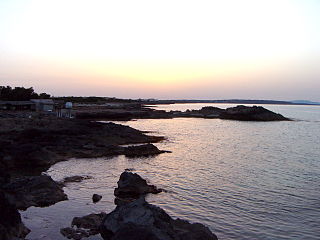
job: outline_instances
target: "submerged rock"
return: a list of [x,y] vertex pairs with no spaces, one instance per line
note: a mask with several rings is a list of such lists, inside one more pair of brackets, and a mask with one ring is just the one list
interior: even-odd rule
[[118,182],[118,187],[115,189],[114,194],[117,198],[124,199],[136,199],[145,194],[150,193],[156,194],[162,192],[162,189],[158,189],[157,187],[153,185],[149,185],[146,180],[139,176],[138,174],[126,171],[120,175],[120,178]]
[[117,206],[115,210],[108,214],[104,219],[101,226],[101,235],[106,240],[183,240],[217,240],[217,237],[208,228],[203,225],[198,223],[192,224],[187,221],[178,219],[174,220],[162,209],[156,206],[150,204],[145,201],[144,196],[132,202],[121,206]]
[[19,239],[24,239],[24,238],[30,231],[29,229],[25,227],[21,220],[21,218],[20,214],[14,205],[10,204],[8,200],[6,198],[3,192],[0,191],[0,239],[2,240]]
[[291,120],[279,114],[275,113],[271,111],[260,106],[255,106],[251,107],[240,105],[239,106],[230,108],[228,108],[223,112],[220,114],[220,118],[225,119],[237,120],[246,121],[280,121]]
[[43,207],[52,205],[60,201],[67,200],[67,196],[62,189],[62,185],[55,182],[50,176],[41,175],[38,176],[23,177],[17,180],[11,182],[3,186],[3,189],[10,203],[14,204],[19,210],[24,210],[31,206],[39,207]]

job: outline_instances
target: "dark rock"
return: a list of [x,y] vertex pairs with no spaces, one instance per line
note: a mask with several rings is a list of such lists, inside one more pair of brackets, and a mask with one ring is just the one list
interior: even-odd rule
[[13,119],[0,119],[0,168],[5,169],[15,174],[22,175],[38,175],[42,172],[47,170],[52,164],[71,158],[87,158],[120,155],[125,153],[120,145],[127,144],[133,144],[157,142],[163,140],[163,137],[149,136],[140,131],[127,126],[111,123],[102,123],[85,120],[71,119],[25,119]]
[[126,112],[105,111],[104,111],[100,111],[96,112],[81,112],[77,113],[76,117],[79,119],[85,119],[98,120],[96,119],[105,120],[123,120],[128,121],[135,117],[134,114],[128,111]]
[[92,199],[93,203],[99,202],[102,198],[102,196],[97,194],[93,194]]
[[114,204],[119,206],[122,205],[135,201],[137,198],[138,197],[121,197],[123,198],[119,197],[116,197],[114,200]]
[[[12,158],[14,161],[14,166],[12,167],[21,168],[47,167],[50,166],[55,163],[54,159],[57,158],[56,154],[43,147],[37,143],[23,143],[18,146],[18,147],[13,145],[9,150],[12,154]],[[27,141],[27,138],[23,140]]]
[[203,225],[198,223],[194,224],[179,219],[175,220],[170,217],[164,210],[156,206],[150,204],[145,201],[144,196],[132,202],[121,206],[117,206],[115,210],[108,214],[107,214],[102,223],[101,228],[101,235],[106,240],[145,240],[149,239],[156,240],[217,240],[217,238],[208,228]]
[[63,191],[62,186],[54,181],[50,176],[40,175],[42,176],[21,177],[20,179],[16,180],[4,185],[3,189],[10,203],[14,204],[19,210],[24,210],[31,206],[42,207],[49,206],[54,204],[60,201],[67,200],[67,195]]
[[21,220],[21,218],[20,214],[16,208],[11,204],[9,202],[6,198],[3,192],[0,191],[0,239],[3,240],[8,240],[18,238],[24,238],[30,231],[29,229],[25,227]]
[[255,106],[251,107],[239,105],[239,106],[231,108],[227,108],[225,111],[220,114],[220,118],[225,119],[237,120],[246,121],[280,121],[291,120],[287,118],[286,118],[280,114],[275,113],[271,111],[260,106]]
[[100,232],[100,227],[102,223],[103,218],[106,216],[106,213],[101,213],[99,214],[92,214],[82,217],[75,217],[73,220],[71,224],[72,227],[62,228],[60,231],[61,234],[66,237],[72,239],[79,239],[93,235],[99,234]]
[[64,178],[63,182],[62,180],[62,184],[65,184],[71,182],[80,182],[87,179],[91,179],[94,177],[90,176],[73,176],[69,177]]
[[114,235],[111,233],[112,240],[129,240],[127,239],[134,240],[161,240],[147,227],[137,225],[133,223],[126,223],[122,228],[117,231]]
[[133,157],[146,156],[155,155],[163,153],[168,152],[168,151],[159,150],[157,147],[152,144],[142,144],[144,145],[132,146],[131,146],[124,148],[124,152],[125,156],[129,157]]
[[90,236],[87,231],[86,231],[82,229],[72,229],[74,228],[66,227],[68,228],[64,228],[60,229],[60,233],[64,236],[68,238],[68,239],[72,239],[79,240],[83,238],[88,237]]
[[147,181],[140,177],[138,174],[126,171],[120,175],[120,178],[118,182],[118,188],[115,189],[114,194],[117,197],[121,199],[123,198],[126,199],[136,199],[140,197],[140,196],[148,193],[152,193],[156,194],[162,192],[162,189],[158,189],[156,186],[147,184]]
[[9,183],[10,179],[10,174],[6,171],[4,170],[6,169],[0,168],[0,189],[1,187],[1,186],[7,183]]
[[98,214],[91,214],[81,217],[75,217],[72,222],[72,227],[75,226],[78,228],[81,228],[93,230],[98,230],[101,224],[103,219],[106,215],[106,213],[102,212]]
[[219,115],[226,110],[215,107],[209,106],[208,106],[201,108],[198,112],[202,113],[200,114],[209,115],[215,115],[219,116]]

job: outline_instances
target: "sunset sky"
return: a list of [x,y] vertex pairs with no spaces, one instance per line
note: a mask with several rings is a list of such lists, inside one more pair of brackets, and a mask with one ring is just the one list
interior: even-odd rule
[[314,0],[189,0],[163,0],[159,1],[147,0],[119,0],[115,1],[99,0],[0,0],[0,85],[34,87],[36,91],[44,91],[57,96],[69,95],[81,96],[110,96],[126,98],[195,99],[224,99],[233,98],[290,100],[301,99],[320,101],[320,0]]

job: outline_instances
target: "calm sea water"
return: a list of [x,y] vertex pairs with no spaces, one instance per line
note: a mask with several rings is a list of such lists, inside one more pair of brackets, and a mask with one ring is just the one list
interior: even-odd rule
[[[65,176],[82,175],[90,175],[94,178],[78,183],[69,183],[65,189],[70,199],[46,208],[29,208],[26,212],[22,212],[23,220],[33,231],[28,235],[28,239],[64,239],[59,232],[60,228],[69,226],[73,217],[104,211],[108,212],[114,209],[113,192],[121,172],[130,167],[157,187],[165,188],[169,192],[148,196],[148,201],[162,207],[172,216],[186,219],[192,222],[200,222],[208,226],[221,239],[264,239],[268,240],[303,239],[313,240],[320,239],[320,106],[287,106],[263,105],[267,108],[296,120],[288,122],[246,122],[212,119],[197,119],[187,118],[140,120],[121,123],[142,130],[151,131],[153,135],[164,135],[168,139],[156,145],[161,149],[173,151],[153,157],[128,159],[123,156],[111,158],[85,159],[73,159],[53,165],[48,172],[55,180],[62,180]],[[225,108],[235,105],[217,104],[177,104],[159,106],[158,109],[175,110],[198,109],[205,105],[211,105]],[[98,204],[92,204],[91,199],[93,193],[101,194],[103,198]],[[101,239],[97,235],[89,239]]]

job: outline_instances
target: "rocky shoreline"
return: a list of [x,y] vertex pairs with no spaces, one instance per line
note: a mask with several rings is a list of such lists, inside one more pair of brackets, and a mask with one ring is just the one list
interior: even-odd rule
[[[23,115],[10,114],[5,117],[0,118],[0,200],[1,206],[8,214],[0,214],[0,239],[23,239],[29,231],[23,224],[18,210],[24,210],[31,206],[40,207],[49,206],[57,202],[67,200],[67,196],[63,191],[63,184],[53,181],[51,177],[41,174],[55,163],[73,158],[92,158],[108,156],[125,155],[129,157],[137,157],[153,155],[168,152],[160,150],[151,143],[159,142],[165,137],[151,136],[127,126],[111,123],[100,123],[87,120],[71,119],[58,119],[54,117],[44,116],[29,118],[27,114]],[[140,144],[136,146],[121,146],[129,144]],[[75,179],[70,179],[65,181],[67,182]]]
[[217,236],[213,233],[205,226],[199,223],[191,223],[185,220],[172,218],[161,208],[148,203],[145,199],[146,194],[157,194],[163,191],[153,185],[149,185],[146,181],[137,174],[127,171],[122,173],[118,182],[118,187],[114,190],[116,208],[111,212],[107,214],[105,213],[91,214],[81,217],[74,217],[70,227],[62,228],[59,233],[68,238],[77,240],[88,237],[92,235],[100,234],[104,240],[218,240]]
[[[111,123],[99,123],[86,120],[46,118],[42,119],[33,119],[19,118],[13,119],[7,118],[5,119],[0,119],[0,134],[1,138],[0,143],[1,147],[0,152],[0,164],[1,168],[8,172],[20,174],[22,170],[36,170],[40,173],[47,170],[54,163],[72,158],[90,158],[106,156],[122,155],[130,155],[133,151],[135,156],[142,156],[162,153],[165,151],[161,151],[151,144],[163,140],[163,137],[149,136],[140,131],[127,126]],[[147,144],[140,146],[122,147],[126,144]]]
[[[0,239],[23,239],[31,231],[23,225],[18,210],[24,210],[31,206],[40,207],[49,206],[57,202],[67,200],[67,196],[63,191],[63,185],[70,181],[82,181],[81,177],[68,178],[62,183],[56,183],[51,177],[41,174],[55,163],[73,158],[92,158],[109,156],[124,155],[128,157],[141,157],[164,153],[169,151],[160,150],[152,144],[161,141],[164,137],[147,135],[143,132],[121,124],[96,122],[96,120],[127,120],[143,118],[169,118],[182,117],[213,118],[248,121],[278,121],[291,120],[279,114],[274,113],[262,107],[252,107],[238,106],[234,108],[222,109],[214,107],[205,107],[199,110],[175,111],[166,112],[152,109],[141,106],[135,106],[134,108],[106,109],[94,109],[78,111],[75,119],[60,119],[50,116],[36,116],[26,113],[0,113],[0,210],[6,214],[0,214]],[[60,230],[65,236],[80,240],[79,236],[101,233],[104,239],[113,240],[128,239],[125,235],[130,234],[135,239],[218,239],[207,228],[200,224],[192,224],[180,219],[174,220],[161,209],[146,202],[144,196],[148,193],[159,193],[163,190],[147,184],[140,176],[125,172],[120,177],[117,188],[115,192],[117,208],[111,213],[107,215],[91,215],[87,218],[94,222],[102,222],[99,228],[91,228],[91,232],[83,232],[81,229],[75,233],[69,229]],[[115,222],[119,216],[124,219],[137,213],[139,213],[130,223],[124,222]],[[131,146],[122,145],[139,144]],[[95,199],[101,198],[97,195]]]
[[291,120],[279,114],[273,112],[261,106],[254,106],[250,107],[241,105],[234,107],[223,109],[216,107],[204,107],[199,110],[173,111],[156,110],[142,105],[140,107],[132,108],[110,108],[103,106],[96,106],[92,108],[80,108],[75,110],[76,117],[80,119],[103,120],[110,120],[127,121],[135,119],[161,119],[184,118],[209,118],[245,121],[288,121]]

